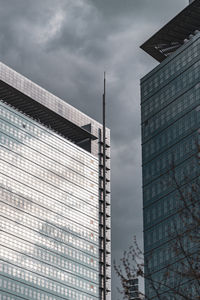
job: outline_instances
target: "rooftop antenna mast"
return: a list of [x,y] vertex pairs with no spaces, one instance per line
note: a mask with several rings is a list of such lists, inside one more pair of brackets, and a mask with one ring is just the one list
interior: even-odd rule
[[104,266],[103,264],[104,274],[104,300],[106,300],[106,108],[105,110],[106,104],[106,72],[104,72],[104,83],[103,102],[103,213],[103,221],[104,225],[103,227],[104,243],[103,247],[104,249],[103,254]]

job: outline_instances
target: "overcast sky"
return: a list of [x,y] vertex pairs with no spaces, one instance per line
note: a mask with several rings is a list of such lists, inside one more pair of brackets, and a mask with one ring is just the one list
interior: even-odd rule
[[[143,42],[187,5],[188,0],[37,0],[0,0],[0,60],[8,65],[95,119],[101,122],[101,101],[103,85],[103,70],[107,71],[107,125],[111,128],[112,146],[112,258],[119,259],[123,252],[132,242],[132,238],[136,233],[140,243],[142,243],[142,204],[141,181],[140,112],[139,79],[158,64],[139,48]],[[116,291],[117,281],[113,275],[112,300],[123,299]]]

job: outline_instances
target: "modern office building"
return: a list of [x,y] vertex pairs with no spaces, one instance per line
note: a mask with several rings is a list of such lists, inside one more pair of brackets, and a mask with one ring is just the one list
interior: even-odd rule
[[[200,6],[200,0],[194,0],[182,11],[140,47],[160,63],[141,80],[141,106],[142,130],[143,187],[144,225],[144,248],[146,264],[146,271],[155,281],[159,282],[166,267],[176,261],[176,253],[171,247],[170,241],[175,223],[178,228],[183,226],[180,217],[177,213],[178,202],[180,197],[175,184],[171,184],[169,171],[172,165],[175,169],[175,174],[181,184],[186,177],[192,183],[200,174],[199,165],[194,154],[197,152],[197,142],[199,137],[200,119]],[[146,280],[145,286],[147,297],[157,299],[151,283]],[[176,278],[170,278],[168,284],[172,286],[176,284]],[[168,294],[165,299],[180,299]]]
[[138,278],[133,278],[135,279],[129,279],[126,284],[127,284],[126,288],[127,298],[129,300],[142,300],[141,295],[139,293],[139,283]]
[[104,143],[102,125],[0,62],[0,207],[0,276],[0,300],[7,300],[57,300],[61,299],[74,300],[111,300],[110,269],[110,133],[108,128],[105,129],[107,141]]

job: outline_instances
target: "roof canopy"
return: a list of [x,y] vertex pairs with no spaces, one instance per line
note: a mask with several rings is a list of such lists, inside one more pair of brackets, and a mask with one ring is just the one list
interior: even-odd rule
[[182,11],[168,23],[155,34],[141,46],[141,50],[142,49],[158,61],[161,62],[172,53],[178,49],[184,42],[185,38],[186,39],[197,30],[200,30],[200,0],[195,0]]
[[0,98],[7,103],[18,109],[24,113],[37,120],[69,139],[73,142],[77,144],[87,139],[93,140],[98,139],[84,128],[77,125],[59,115],[36,101],[0,80]]

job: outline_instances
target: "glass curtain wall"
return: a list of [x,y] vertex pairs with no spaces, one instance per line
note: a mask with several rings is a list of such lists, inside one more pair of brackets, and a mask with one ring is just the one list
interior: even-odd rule
[[5,102],[0,102],[0,210],[0,258],[1,262],[0,267],[1,274],[0,285],[0,299],[42,299],[46,300],[61,299],[94,300],[99,298],[99,189],[98,158],[78,147],[55,132],[9,106]]
[[[199,34],[183,46],[142,79],[141,84],[142,104],[141,102],[142,118],[142,144],[143,166],[143,194],[144,216],[144,244],[145,258],[148,263],[148,272],[156,281],[160,280],[162,272],[165,272],[165,267],[176,261],[176,255],[169,242],[175,229],[174,223],[179,228],[184,225],[177,213],[178,203],[180,196],[172,179],[170,173],[172,166],[180,184],[184,185],[184,179],[187,178],[190,183],[194,182],[198,178],[200,173],[199,166],[196,155],[197,151],[197,141],[199,144],[200,112],[200,36]],[[150,298],[154,293],[150,284],[146,280],[146,293]],[[175,284],[177,278],[170,278],[170,284]]]

